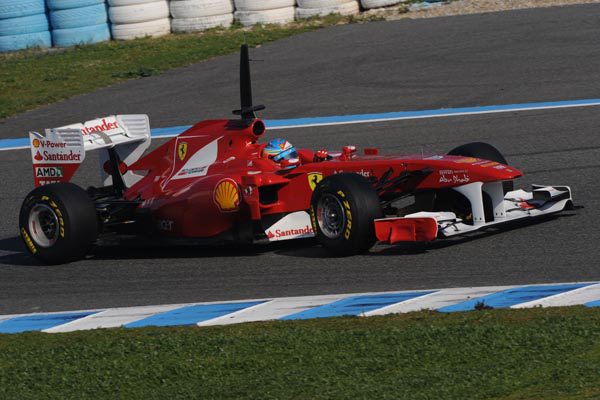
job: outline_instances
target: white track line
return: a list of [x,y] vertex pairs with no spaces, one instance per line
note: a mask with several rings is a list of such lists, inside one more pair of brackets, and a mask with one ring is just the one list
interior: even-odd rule
[[456,304],[473,299],[512,288],[516,286],[491,286],[489,287],[461,288],[443,289],[430,294],[408,300],[365,313],[364,316],[386,315],[387,314],[412,312],[424,310],[435,310],[450,305]]
[[316,307],[331,303],[338,300],[349,297],[348,295],[325,295],[323,296],[295,297],[283,298],[278,298],[240,311],[207,321],[203,321],[197,324],[199,326],[224,325],[248,322],[276,320],[289,315],[304,311]]
[[581,288],[561,293],[537,300],[523,303],[511,306],[511,308],[517,308],[546,307],[568,306],[581,305],[596,300],[600,300],[600,283],[589,286],[586,286]]
[[164,305],[160,306],[149,306],[109,309],[68,323],[44,330],[44,332],[50,333],[67,332],[82,330],[86,330],[102,328],[111,328],[120,327],[126,324],[133,322],[161,313],[187,306],[185,305]]
[[[0,323],[16,317],[84,312],[92,312],[93,314],[43,331],[48,333],[67,332],[103,328],[115,328],[159,314],[189,306],[260,301],[264,302],[232,313],[205,321],[199,322],[198,326],[226,325],[247,322],[277,320],[284,317],[351,297],[433,291],[431,293],[400,302],[362,314],[364,316],[369,316],[437,309],[514,288],[537,286],[547,286],[552,284],[524,285],[476,287],[382,292],[373,292],[279,298],[225,301],[147,306],[127,307],[97,310],[63,311],[59,312],[9,315],[0,315]],[[578,282],[591,285],[537,300],[515,305],[511,308],[567,306],[584,304],[596,300],[600,300],[600,282]]]

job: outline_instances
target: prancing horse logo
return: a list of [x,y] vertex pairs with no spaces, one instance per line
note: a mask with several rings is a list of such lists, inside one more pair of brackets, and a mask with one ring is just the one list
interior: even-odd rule
[[312,191],[314,191],[317,185],[323,178],[323,177],[322,173],[318,172],[307,173],[308,181],[309,185]]
[[187,154],[188,144],[187,142],[182,142],[178,144],[178,148],[177,152],[180,160],[183,161],[185,158]]

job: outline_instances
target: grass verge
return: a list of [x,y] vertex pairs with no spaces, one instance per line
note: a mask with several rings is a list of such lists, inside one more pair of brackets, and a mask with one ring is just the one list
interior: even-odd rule
[[221,28],[193,34],[176,34],[158,38],[147,38],[130,41],[115,41],[66,49],[32,50],[8,54],[0,54],[0,119],[44,105],[59,101],[76,95],[85,93],[129,79],[142,78],[158,74],[172,68],[184,66],[213,57],[232,53],[238,50],[241,43],[247,43],[252,46],[333,25],[381,18],[376,16],[346,17],[331,15],[327,17],[296,22],[283,26],[272,25],[258,26],[249,29],[236,26],[226,29]]
[[382,317],[322,319],[318,320],[257,323],[207,328],[185,327],[175,328],[115,329],[52,335],[37,333],[0,336],[0,399],[54,398],[133,399],[217,398],[280,399],[286,398],[313,399],[439,399],[600,399],[600,309],[568,308],[481,311],[469,313],[444,314],[423,312]]

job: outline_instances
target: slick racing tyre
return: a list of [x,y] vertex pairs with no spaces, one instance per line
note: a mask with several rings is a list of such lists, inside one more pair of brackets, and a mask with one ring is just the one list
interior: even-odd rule
[[38,32],[18,35],[0,36],[0,53],[38,47],[43,48],[47,48],[52,46],[51,34],[48,30],[43,32]]
[[118,40],[131,40],[137,38],[142,38],[147,36],[156,37],[165,35],[171,32],[171,20],[168,18],[158,20],[132,24],[115,24],[111,25],[113,39]]
[[193,32],[202,31],[217,27],[229,27],[233,22],[233,14],[227,14],[214,16],[191,18],[186,18],[172,19],[172,32]]
[[388,7],[394,5],[396,5],[403,2],[403,0],[361,0],[361,3],[364,9],[371,9],[384,7]]
[[104,24],[108,21],[106,6],[103,4],[89,6],[71,9],[59,10],[50,12],[50,21],[53,29],[69,29]]
[[113,7],[116,6],[123,6],[148,3],[159,1],[160,0],[107,0],[109,6]]
[[61,10],[78,8],[91,6],[92,5],[100,4],[104,5],[104,0],[46,0],[46,4],[49,10]]
[[45,5],[44,0],[0,0],[0,19],[18,18],[33,15],[41,14],[45,13]]
[[295,11],[295,7],[287,7],[283,8],[261,11],[236,11],[234,14],[236,20],[240,22],[244,26],[251,26],[257,24],[286,24],[294,21]]
[[312,8],[310,9],[322,8],[335,7],[347,3],[354,1],[355,0],[297,0],[298,7],[303,8]]
[[274,9],[288,7],[292,7],[296,4],[295,0],[235,0],[235,11],[261,11]]
[[130,5],[126,6],[110,7],[108,12],[110,20],[113,24],[121,24],[140,23],[169,18],[169,4],[166,0],[156,2]]
[[95,25],[69,29],[54,29],[52,32],[53,43],[55,47],[68,47],[77,45],[97,43],[110,40],[110,30],[108,24],[104,23],[104,24]]
[[30,192],[25,199],[21,207],[19,218],[20,235],[29,253],[40,261],[49,264],[59,264],[77,260],[83,258],[87,251],[96,239],[98,232],[98,222],[95,207],[92,201],[84,190],[78,186],[71,183],[58,183],[39,187]]
[[[448,155],[453,155],[478,158],[498,162],[503,164],[507,164],[506,159],[498,149],[492,145],[482,142],[472,142],[459,146],[448,152]],[[514,182],[510,181],[503,182],[504,193],[514,190]]]
[[234,9],[233,2],[230,0],[172,0],[170,3],[170,9],[171,15],[174,19],[183,18],[194,18],[233,13]]
[[0,19],[0,36],[22,35],[40,32],[45,32],[49,30],[49,23],[45,13],[18,18],[4,19]]
[[368,180],[358,174],[350,173],[340,173],[325,178],[317,186],[312,196],[310,213],[312,226],[318,240],[328,251],[337,256],[347,256],[364,252],[370,249],[376,241],[374,225],[374,219],[382,218],[383,214],[379,199]]
[[302,8],[300,7],[296,8],[296,19],[302,19],[309,18],[319,16],[326,16],[332,14],[337,14],[346,16],[358,14],[359,12],[359,5],[357,1],[351,1],[336,6],[319,8]]

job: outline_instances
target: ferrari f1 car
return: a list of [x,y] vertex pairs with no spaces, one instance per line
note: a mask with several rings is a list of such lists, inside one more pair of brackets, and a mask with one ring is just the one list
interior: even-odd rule
[[[266,154],[261,139],[266,133],[265,124],[254,114],[265,107],[252,105],[248,49],[242,45],[240,71],[241,109],[233,112],[241,119],[202,121],[143,156],[150,143],[149,121],[147,115],[118,115],[45,131],[45,135],[30,132],[30,144],[36,188],[26,196],[20,212],[20,234],[30,254],[45,263],[62,263],[82,258],[102,235],[135,235],[186,240],[255,243],[314,237],[334,255],[345,256],[368,251],[377,241],[385,243],[424,242],[465,234],[514,221],[557,213],[572,206],[571,189],[566,186],[533,186],[531,191],[513,190],[513,181],[523,173],[508,164],[498,149],[486,143],[469,143],[456,148],[445,155],[380,155],[376,148],[365,148],[360,155],[354,146],[345,146],[339,151],[298,149],[294,159],[277,162]],[[69,182],[88,153],[99,149],[104,186],[84,189]]]

